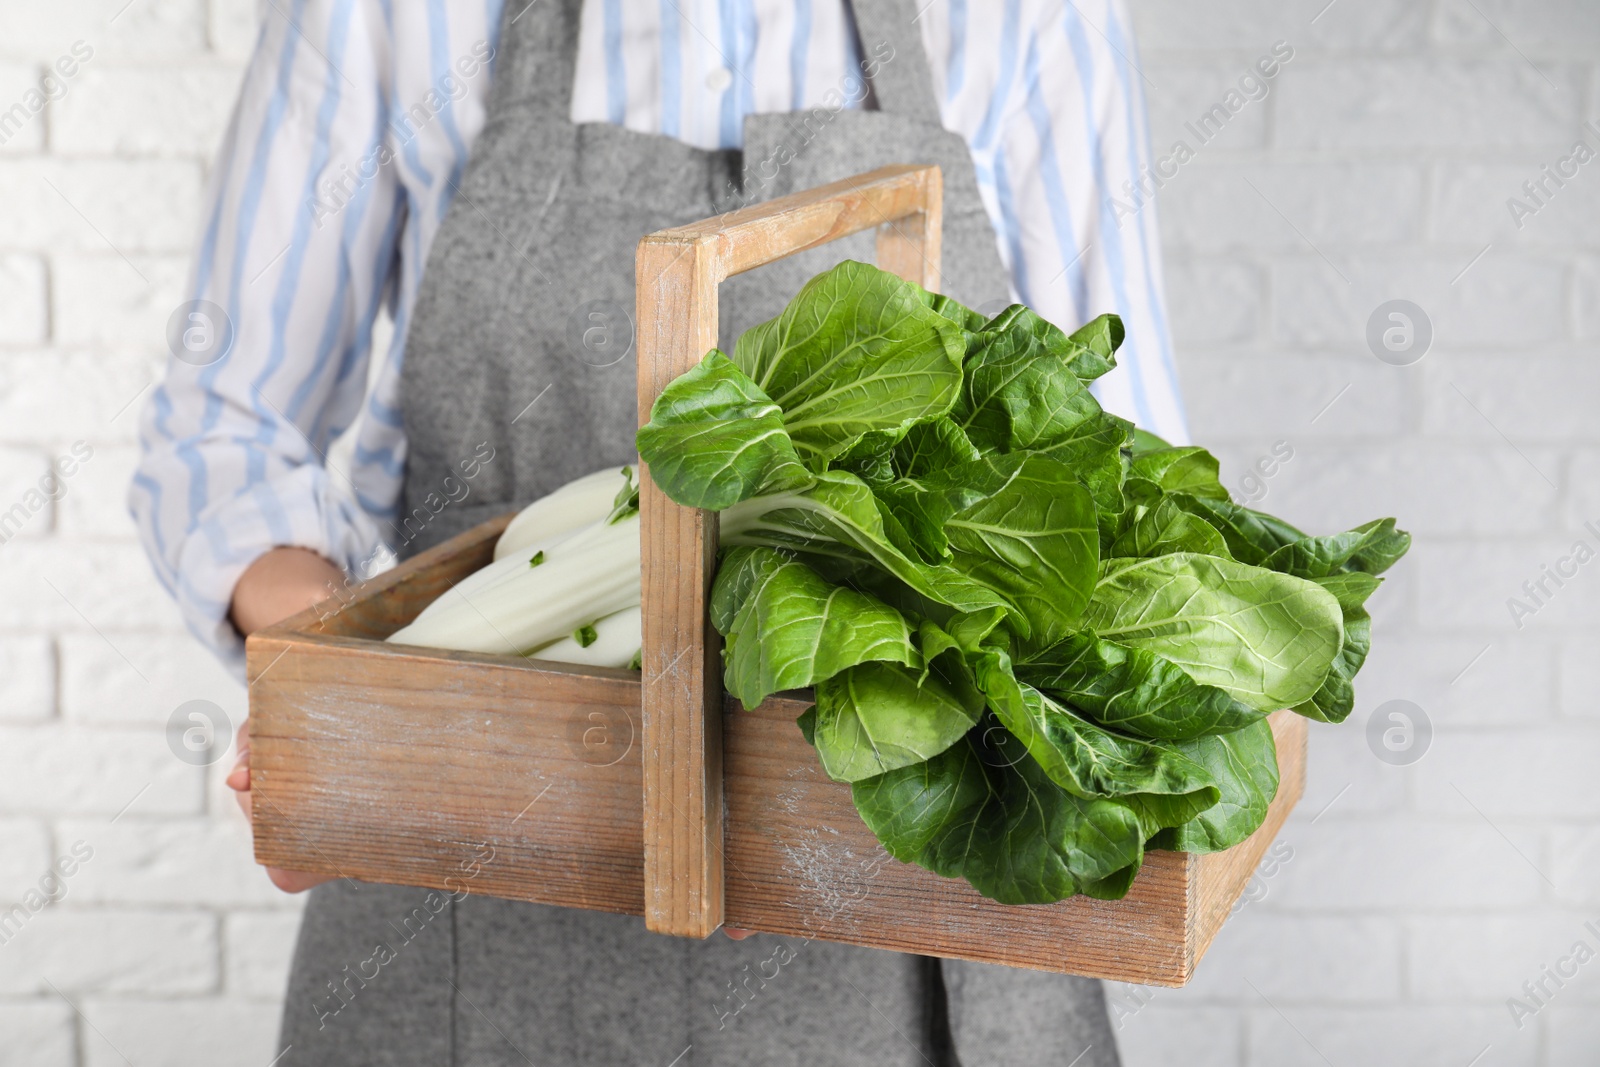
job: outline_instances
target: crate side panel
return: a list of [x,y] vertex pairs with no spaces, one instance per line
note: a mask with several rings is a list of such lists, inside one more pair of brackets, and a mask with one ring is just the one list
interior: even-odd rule
[[638,914],[643,904],[638,682],[627,677],[414,654],[387,645],[350,642],[322,645],[305,639],[276,648],[266,641],[251,649],[252,664],[273,664],[252,685],[252,769],[257,859],[264,864],[390,883],[458,889],[523,900]]
[[728,925],[881,948],[1143,983],[1175,984],[1186,980],[1190,955],[1188,909],[1191,856],[1152,852],[1126,898],[1113,902],[1077,898],[1049,906],[1011,907],[986,899],[966,884],[890,858],[855,811],[849,786],[828,780],[793,720],[808,705],[799,700],[773,699],[755,713],[731,709],[725,721],[728,817],[726,894]]

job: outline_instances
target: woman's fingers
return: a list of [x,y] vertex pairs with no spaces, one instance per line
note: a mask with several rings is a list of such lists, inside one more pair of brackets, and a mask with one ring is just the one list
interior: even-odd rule
[[[237,732],[237,756],[235,765],[225,780],[228,787],[234,790],[237,803],[248,820],[252,815],[252,798],[249,767],[250,747],[249,722],[247,718]],[[267,867],[266,872],[273,885],[285,893],[298,893],[331,880],[332,876]]]

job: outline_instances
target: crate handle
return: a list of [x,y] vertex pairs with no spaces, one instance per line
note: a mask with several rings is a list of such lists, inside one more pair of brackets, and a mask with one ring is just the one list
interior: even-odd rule
[[[718,636],[708,623],[707,602],[717,549],[716,515],[671,503],[646,475],[641,477],[641,544],[643,575],[642,738],[645,919],[649,930],[703,939],[723,924],[724,904],[721,662]],[[896,165],[642,238],[637,250],[638,396],[641,423],[665,385],[698,363],[718,342],[718,286],[726,278],[876,226],[878,264],[885,269],[934,291],[939,285],[942,226],[942,174],[937,166]]]

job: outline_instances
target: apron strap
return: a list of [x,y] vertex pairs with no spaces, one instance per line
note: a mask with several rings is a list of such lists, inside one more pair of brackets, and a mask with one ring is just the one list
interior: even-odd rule
[[529,110],[561,123],[569,123],[582,11],[584,0],[505,0],[498,36],[500,54],[496,59],[496,75],[492,81],[488,113],[493,115],[509,105]]
[[[878,70],[871,80],[879,110],[938,125],[941,119],[926,51],[923,45],[915,0],[849,0],[865,61],[878,63]],[[886,62],[878,62],[874,49],[885,43],[893,48],[893,58]]]

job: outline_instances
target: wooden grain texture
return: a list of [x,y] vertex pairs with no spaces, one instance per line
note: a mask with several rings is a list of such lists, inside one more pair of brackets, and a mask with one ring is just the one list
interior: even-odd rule
[[[706,937],[723,922],[723,820],[719,644],[705,614],[717,547],[714,516],[672,504],[644,472],[641,494],[641,553],[643,572],[642,736],[646,921],[652,931]],[[938,284],[943,181],[937,168],[899,165],[644,237],[637,250],[638,398],[641,425],[662,389],[715,347],[718,334],[718,286],[725,278],[868,228],[878,228],[878,248],[885,267],[931,288]]]
[[[646,913],[639,674],[467,653],[426,651],[382,643],[439,592],[487,562],[502,519],[423,554],[365,586],[336,614],[329,604],[249,638],[256,857],[261,863],[360,879],[639,915]],[[786,694],[751,712],[723,705],[726,922],[749,929],[1148,984],[1177,985],[1187,981],[1304,787],[1306,724],[1288,711],[1272,716],[1283,782],[1262,828],[1244,844],[1210,857],[1152,851],[1126,899],[1110,902],[1078,898],[1050,906],[1006,907],[985,899],[967,885],[888,858],[853,808],[848,786],[827,779],[793,721],[808,702]]]
[[[642,711],[645,918],[651,930],[697,937],[709,936],[723,921],[721,706],[721,672],[718,636],[706,621],[707,600],[717,552],[715,515],[673,504],[644,472],[641,479],[642,675],[647,696]],[[691,239],[679,244],[642,241],[637,254],[640,419],[645,422],[656,396],[672,380],[695,365],[716,343],[718,262],[709,240]]]

